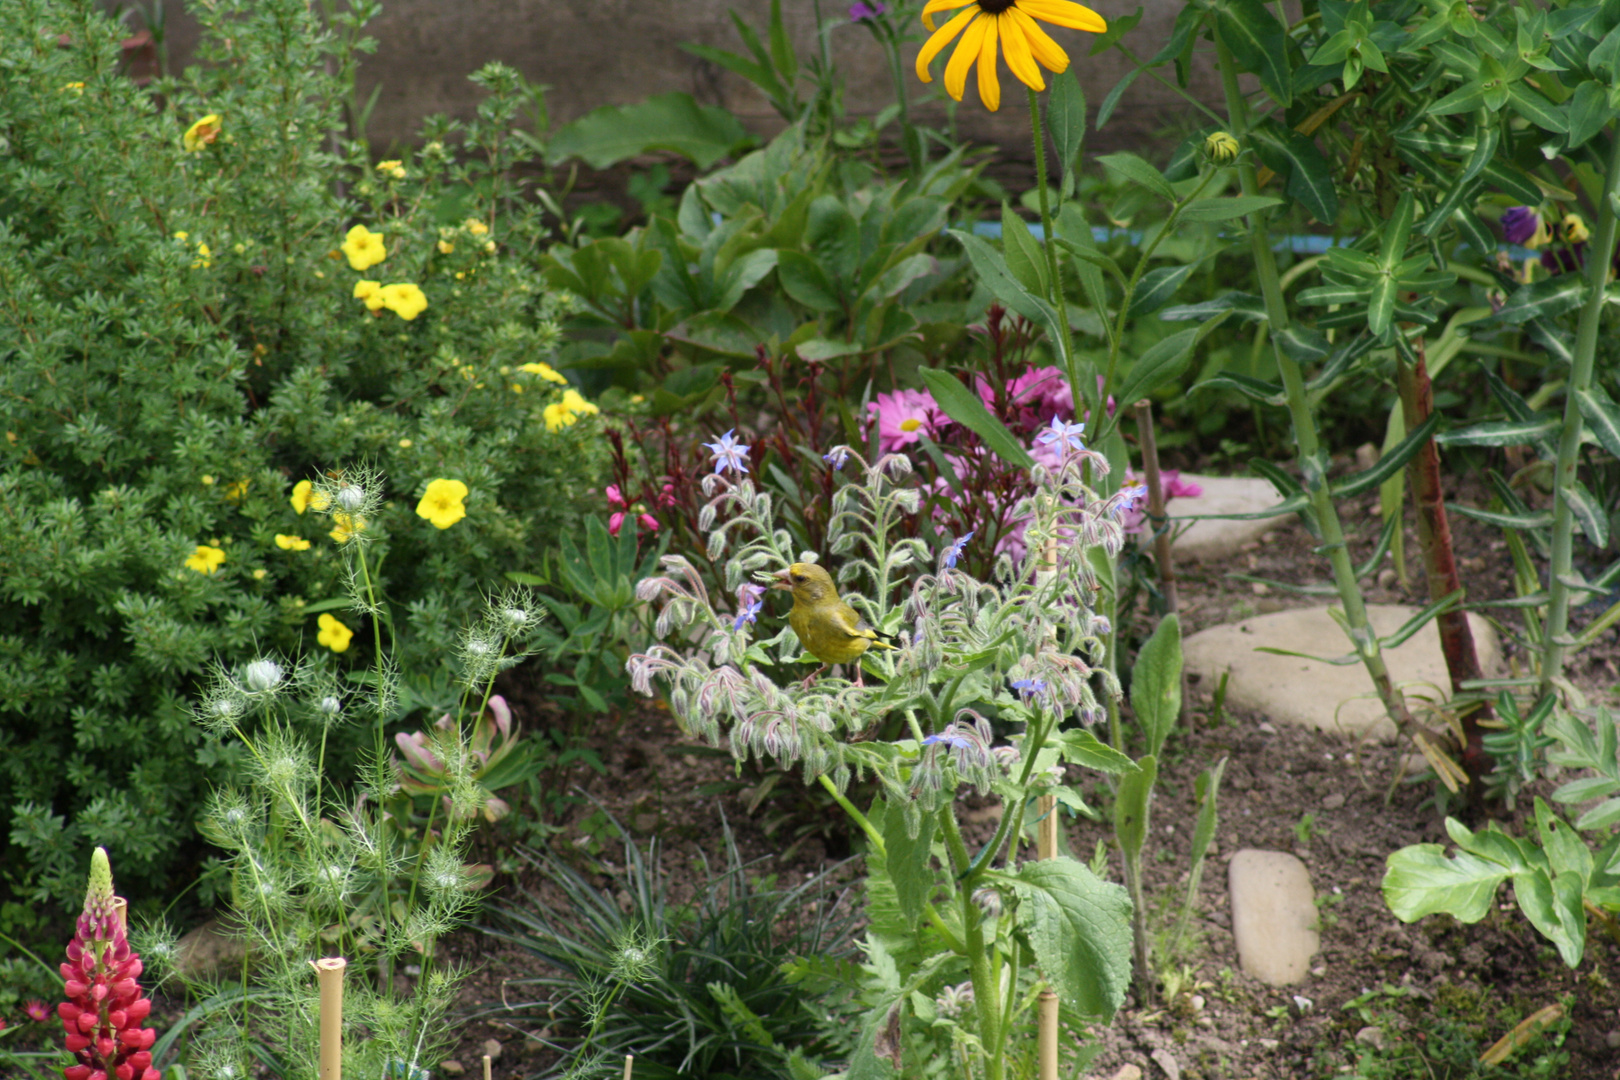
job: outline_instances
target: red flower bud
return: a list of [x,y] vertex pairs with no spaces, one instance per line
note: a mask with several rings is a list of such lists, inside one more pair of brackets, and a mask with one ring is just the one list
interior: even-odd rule
[[74,1003],[65,1001],[58,1004],[57,1009],[58,1015],[66,1022],[76,1021],[82,1010]]
[[127,1010],[128,1022],[138,1024],[149,1015],[151,1008],[151,1001],[146,998],[140,998],[129,1006]]
[[64,1039],[65,1045],[67,1050],[72,1053],[76,1053],[89,1047],[91,1043],[91,1039],[87,1036],[80,1034],[73,1034],[69,1033]]
[[64,1068],[64,1074],[65,1080],[88,1080],[92,1071],[90,1067],[85,1065],[76,1065]]
[[126,1062],[115,1069],[115,1074],[118,1080],[134,1080],[135,1072],[134,1068],[130,1063]]
[[76,1026],[78,1030],[87,1034],[92,1032],[97,1026],[99,1022],[99,1017],[97,1013],[92,1011],[82,1011],[76,1022]]
[[117,1029],[125,1028],[128,1024],[127,1011],[120,1009],[109,1012],[108,1019],[108,1023],[113,1027]]
[[115,1041],[109,1037],[103,1036],[95,1039],[93,1048],[98,1055],[104,1060],[113,1056],[117,1047]]

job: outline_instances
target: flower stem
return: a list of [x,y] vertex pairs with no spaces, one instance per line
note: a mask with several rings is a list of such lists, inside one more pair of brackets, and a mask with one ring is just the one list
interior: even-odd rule
[[1603,190],[1597,199],[1598,221],[1586,259],[1588,292],[1578,325],[1574,356],[1566,392],[1564,422],[1556,461],[1551,555],[1549,569],[1549,602],[1543,644],[1541,693],[1550,693],[1562,675],[1568,648],[1574,643],[1568,632],[1574,520],[1570,496],[1575,487],[1582,428],[1578,394],[1592,387],[1595,355],[1609,270],[1616,251],[1617,225],[1614,201],[1620,191],[1620,131],[1611,136],[1611,144]]
[[[1282,345],[1289,327],[1289,317],[1267,228],[1268,213],[1262,209],[1248,216],[1252,258],[1263,296],[1273,354],[1283,382],[1294,432],[1303,483],[1319,526],[1323,551],[1328,557],[1350,637],[1390,718],[1403,733],[1411,734],[1415,725],[1403,696],[1389,675],[1376,634],[1371,627],[1327,480],[1329,460],[1322,448],[1299,366]],[[1249,128],[1248,107],[1239,85],[1235,61],[1217,26],[1214,37],[1231,134],[1243,145]],[[1237,167],[1244,195],[1260,193],[1252,155],[1240,155]]]
[[1057,254],[1054,225],[1050,207],[1044,140],[1038,95],[1035,90],[1026,87],[1030,115],[1040,217],[1042,226],[1042,245],[1048,266],[1048,301],[1056,312],[1063,340],[1052,344],[1061,349],[1061,359],[1075,402],[1092,401],[1097,394],[1094,386],[1089,393],[1082,393],[1072,342],[1060,264]]

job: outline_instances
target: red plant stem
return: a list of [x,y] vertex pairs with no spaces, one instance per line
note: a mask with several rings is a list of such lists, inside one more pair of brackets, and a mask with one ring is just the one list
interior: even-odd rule
[[[1178,609],[1178,588],[1172,562],[1170,526],[1165,511],[1160,465],[1157,453],[1151,400],[1143,399],[1135,404],[1138,435],[1145,483],[1148,491],[1147,519],[1154,533],[1154,558],[1160,590],[1167,613],[1176,613]],[[1185,721],[1190,717],[1190,698],[1186,671],[1184,666],[1181,673],[1181,718]]]
[[[1426,441],[1407,467],[1416,508],[1419,539],[1424,556],[1428,591],[1431,601],[1451,594],[1461,587],[1447,514],[1443,502],[1438,451],[1432,439]],[[1465,612],[1453,607],[1436,618],[1454,696],[1463,693],[1463,684],[1483,677],[1471,628]],[[1420,426],[1433,411],[1432,385],[1426,368],[1422,339],[1415,342],[1415,363],[1399,362],[1398,381],[1407,431]],[[1493,761],[1484,748],[1482,722],[1495,718],[1488,699],[1460,717],[1463,740],[1461,763],[1473,783],[1469,790],[1475,799],[1479,798],[1480,780],[1492,770]]]

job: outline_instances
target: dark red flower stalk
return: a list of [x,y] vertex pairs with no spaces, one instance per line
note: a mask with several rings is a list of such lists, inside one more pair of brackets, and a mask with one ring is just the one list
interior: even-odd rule
[[157,1035],[153,1029],[140,1027],[150,1012],[151,1001],[142,996],[138,980],[143,962],[131,951],[115,901],[109,862],[105,850],[98,847],[94,852],[85,905],[77,923],[75,939],[67,946],[68,962],[60,965],[66,999],[56,1009],[64,1024],[66,1048],[80,1063],[63,1069],[65,1080],[161,1080],[161,1073],[151,1066],[151,1048]]

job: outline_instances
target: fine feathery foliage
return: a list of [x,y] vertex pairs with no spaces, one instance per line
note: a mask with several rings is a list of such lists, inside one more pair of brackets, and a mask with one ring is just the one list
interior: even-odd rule
[[[409,158],[375,167],[341,120],[345,85],[331,76],[372,44],[298,0],[231,0],[198,8],[204,65],[142,89],[119,70],[122,28],[88,0],[22,0],[0,6],[6,77],[0,84],[0,695],[0,899],[76,903],[81,851],[106,845],[134,902],[179,891],[199,805],[241,752],[189,723],[186,702],[212,659],[232,668],[265,652],[348,651],[350,630],[334,613],[345,587],[344,532],[315,524],[299,485],[342,463],[371,462],[393,481],[376,505],[371,569],[393,605],[384,612],[407,701],[445,712],[446,661],[488,582],[576,523],[599,464],[593,405],[547,364],[568,301],[547,287],[535,262],[544,230],[512,174],[534,151],[512,128],[534,91],[511,69],[491,64],[473,78],[489,95],[470,122],[430,121]],[[340,772],[353,767],[355,744],[336,734],[330,750]],[[364,629],[346,659],[374,651]],[[454,476],[465,501],[429,482]]]
[[825,872],[791,888],[753,877],[757,864],[742,861],[728,822],[722,822],[727,864],[718,876],[705,869],[697,897],[685,906],[672,901],[657,839],[643,852],[623,830],[624,866],[610,890],[600,890],[572,866],[551,855],[525,851],[524,858],[562,893],[565,903],[557,906],[531,890],[521,903],[498,907],[499,927],[490,932],[535,955],[562,974],[510,983],[542,990],[546,999],[512,1005],[500,1014],[510,1022],[561,1030],[555,1047],[568,1051],[552,1073],[576,1080],[620,1075],[624,1053],[635,1054],[635,1076],[656,1080],[822,1076],[811,1063],[828,1049],[825,1005],[796,985],[789,966],[809,962],[831,967],[852,951],[850,919]]

